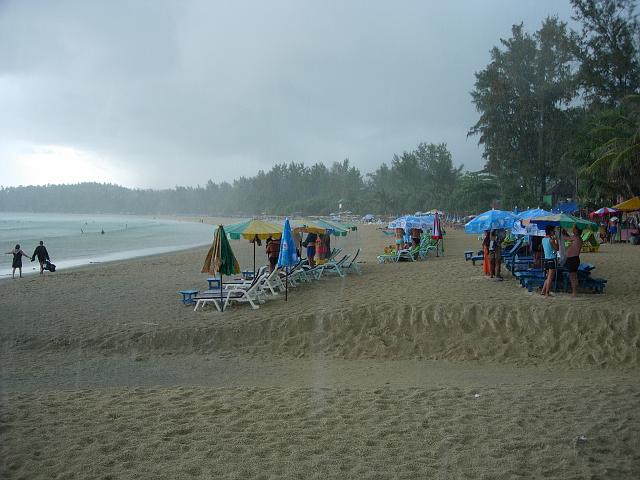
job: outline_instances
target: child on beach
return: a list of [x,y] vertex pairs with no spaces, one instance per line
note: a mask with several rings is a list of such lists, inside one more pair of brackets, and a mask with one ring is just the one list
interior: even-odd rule
[[29,258],[29,255],[28,255],[22,251],[19,244],[16,244],[15,248],[11,251],[5,253],[13,255],[12,268],[13,269],[12,274],[12,278],[15,279],[15,272],[17,268],[19,271],[19,277],[22,278],[22,256]]

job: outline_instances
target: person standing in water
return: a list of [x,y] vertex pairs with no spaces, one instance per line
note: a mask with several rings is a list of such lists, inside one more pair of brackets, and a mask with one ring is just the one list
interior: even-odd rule
[[22,278],[22,256],[29,258],[27,254],[22,251],[19,244],[16,244],[15,249],[5,254],[13,254],[12,269],[13,269],[12,274],[12,278],[15,279],[15,272],[17,268],[19,271],[19,277]]
[[43,275],[45,263],[50,260],[48,252],[42,241],[40,241],[38,246],[36,247],[30,261],[33,262],[37,256],[40,266],[40,275]]

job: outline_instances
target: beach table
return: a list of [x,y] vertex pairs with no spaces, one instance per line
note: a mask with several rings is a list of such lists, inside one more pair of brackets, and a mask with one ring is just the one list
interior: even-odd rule
[[252,280],[254,276],[254,271],[252,270],[243,270],[241,273],[243,278],[246,280]]
[[220,287],[220,278],[218,277],[210,277],[208,278],[207,279],[208,285],[208,289],[211,290],[219,289]]
[[195,303],[193,299],[193,297],[197,295],[199,290],[195,290],[191,289],[189,290],[183,290],[177,293],[182,294],[182,301],[184,305],[191,305]]

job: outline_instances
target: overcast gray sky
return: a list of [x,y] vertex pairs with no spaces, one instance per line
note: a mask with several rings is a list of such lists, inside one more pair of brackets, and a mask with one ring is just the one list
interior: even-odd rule
[[252,175],[279,162],[330,163],[348,158],[365,174],[399,153],[413,148],[420,142],[447,142],[456,163],[475,171],[483,166],[477,139],[465,137],[478,116],[469,98],[475,72],[487,66],[490,49],[510,33],[511,24],[523,22],[529,31],[535,31],[546,16],[557,15],[568,22],[571,12],[568,0],[310,1],[227,1],[88,0],[62,1],[0,0],[0,186],[104,180],[134,187],[165,187],[202,184]]

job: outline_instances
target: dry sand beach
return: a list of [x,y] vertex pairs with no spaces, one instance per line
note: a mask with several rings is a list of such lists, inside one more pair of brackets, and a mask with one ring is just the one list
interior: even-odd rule
[[[503,283],[482,279],[481,268],[463,260],[462,251],[477,248],[477,238],[451,229],[445,241],[445,256],[420,262],[379,265],[374,258],[390,240],[373,226],[363,226],[355,234],[333,241],[348,252],[363,247],[363,275],[324,279],[291,291],[289,301],[272,300],[255,311],[242,304],[221,314],[212,309],[197,313],[181,304],[177,290],[207,285],[199,271],[207,248],[132,260],[0,283],[1,383],[1,478],[195,478],[506,478],[640,478],[640,289],[638,282],[640,248],[628,245],[605,245],[598,254],[583,254],[582,261],[596,264],[596,274],[609,280],[605,295],[581,294],[577,300],[561,294],[548,300],[522,290],[508,275]],[[247,241],[231,242],[242,266],[252,264],[252,249]],[[264,261],[264,247],[258,250],[258,259]]]

